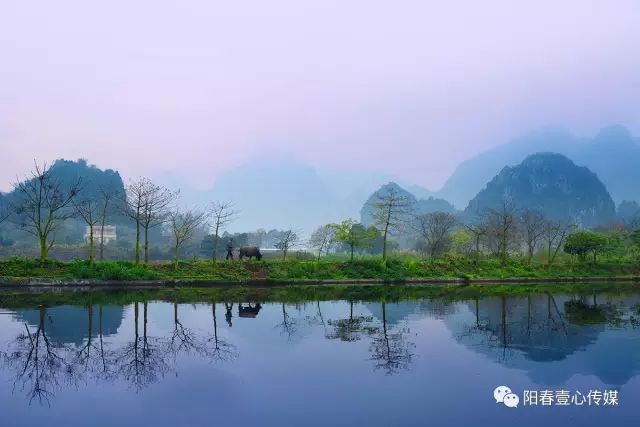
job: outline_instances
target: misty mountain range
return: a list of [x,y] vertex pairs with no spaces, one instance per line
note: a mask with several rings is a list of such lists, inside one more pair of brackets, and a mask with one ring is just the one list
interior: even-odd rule
[[517,165],[530,155],[539,152],[551,152],[565,155],[579,166],[585,166],[597,174],[600,180],[604,183],[616,204],[626,200],[640,200],[640,143],[639,139],[633,137],[627,129],[621,126],[610,126],[602,129],[594,138],[578,138],[562,127],[549,127],[537,130],[465,161],[460,164],[442,188],[431,195],[446,199],[460,209],[465,208],[467,204],[503,167]]
[[[475,209],[506,190],[505,183],[520,183],[512,188],[520,198],[533,194],[524,184],[536,174],[539,181],[544,167],[555,169],[558,174],[548,176],[549,181],[568,179],[583,200],[575,202],[576,210],[592,209],[591,218],[582,215],[585,225],[592,225],[614,216],[612,205],[627,200],[640,200],[640,143],[624,127],[612,126],[603,129],[592,139],[577,138],[563,128],[555,127],[535,131],[461,163],[441,190],[433,192],[414,184],[400,181],[383,173],[354,171],[343,173],[320,171],[308,165],[294,161],[254,160],[232,170],[218,174],[212,189],[199,190],[181,181],[179,177],[168,175],[153,177],[156,181],[171,188],[181,188],[181,204],[205,208],[210,201],[232,201],[241,214],[236,222],[230,227],[230,231],[294,228],[306,235],[319,225],[348,218],[360,218],[361,210],[373,193],[393,181],[412,194],[421,211]],[[528,157],[539,152],[561,153],[576,164],[569,165],[555,156],[545,159],[550,163],[537,171],[528,164],[519,169],[512,169]],[[69,161],[58,164],[58,168],[79,174],[82,167],[87,168],[87,173],[96,175],[96,168],[81,162],[76,169]],[[120,181],[118,173],[107,169],[105,179]],[[552,191],[544,197],[566,197],[566,193]],[[595,174],[592,179],[588,179],[590,173],[580,172],[582,165]],[[514,180],[514,170],[522,176]],[[549,188],[558,183],[545,182]],[[563,209],[561,203],[555,208]]]
[[578,166],[565,156],[554,153],[539,153],[529,156],[517,166],[507,166],[486,185],[469,203],[465,211],[466,216],[479,217],[489,209],[501,210],[506,203],[519,210],[525,209],[542,213],[549,219],[575,224],[581,228],[589,228],[614,222],[616,218],[616,207],[606,187],[590,169]]
[[[308,232],[321,224],[340,220],[347,217],[360,218],[360,211],[374,192],[393,180],[424,204],[425,211],[433,211],[434,200],[441,200],[441,210],[449,210],[449,203],[459,210],[464,210],[472,199],[507,166],[516,166],[531,155],[542,152],[562,154],[579,166],[586,166],[604,185],[616,205],[625,200],[640,200],[640,140],[634,137],[623,126],[610,126],[602,129],[594,138],[578,138],[562,127],[547,127],[530,133],[461,163],[439,191],[431,191],[415,184],[400,181],[382,173],[356,171],[342,175],[323,172],[303,164],[292,162],[253,162],[219,175],[213,188],[206,191],[196,191],[183,187],[183,199],[191,204],[210,199],[233,200],[243,213],[233,229],[280,228],[294,227]],[[611,215],[610,205],[595,216],[603,220]],[[599,192],[597,198],[606,198]],[[592,219],[585,222],[593,225]]]

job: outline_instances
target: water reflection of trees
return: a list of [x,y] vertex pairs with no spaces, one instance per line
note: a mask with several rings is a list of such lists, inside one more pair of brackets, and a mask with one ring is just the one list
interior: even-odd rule
[[290,314],[287,310],[286,305],[282,302],[282,321],[276,325],[276,328],[280,330],[280,334],[286,336],[289,341],[291,341],[297,337],[298,329],[298,320]]
[[330,339],[336,339],[348,342],[359,341],[365,333],[369,333],[373,332],[373,326],[371,325],[373,321],[373,316],[354,316],[353,311],[354,305],[354,301],[349,301],[349,316],[345,318],[333,320],[329,320],[328,323],[333,329],[325,336]]
[[46,309],[40,305],[38,326],[33,333],[25,322],[25,333],[18,335],[13,343],[13,348],[2,354],[4,364],[16,372],[14,380],[14,388],[19,388],[27,394],[30,403],[35,400],[42,404],[50,404],[50,399],[54,396],[56,389],[66,382],[75,383],[75,373],[73,365],[67,361],[63,355],[63,349],[52,344],[47,334],[46,323]]
[[520,353],[533,360],[559,360],[579,349],[583,348],[592,343],[605,328],[634,328],[639,325],[638,306],[627,306],[621,301],[617,304],[607,300],[599,301],[597,295],[559,296],[548,293],[516,297],[505,296],[481,300],[476,299],[469,303],[470,310],[475,316],[474,322],[463,323],[456,336],[461,341],[483,349],[496,357],[499,361],[506,362]]
[[[126,339],[111,340],[103,328],[103,307],[99,305],[87,305],[83,317],[86,323],[77,326],[84,330],[82,343],[66,341],[56,345],[49,335],[48,324],[53,322],[45,306],[38,307],[37,329],[24,324],[24,333],[19,334],[0,355],[4,368],[13,372],[14,389],[23,390],[31,401],[47,404],[62,387],[77,387],[90,381],[109,382],[123,382],[138,393],[177,369],[178,363],[183,357],[195,357],[221,363],[231,362],[239,356],[236,346],[221,334],[219,321],[231,323],[232,304],[225,304],[223,312],[225,319],[220,319],[216,304],[211,304],[210,319],[211,325],[204,330],[193,327],[181,318],[181,304],[172,304],[171,329],[160,337],[150,330],[150,314],[155,309],[146,302],[135,302],[130,307],[128,322],[119,334]],[[275,326],[290,342],[315,328],[326,338],[346,342],[366,341],[374,368],[392,374],[409,368],[413,358],[413,343],[408,339],[409,330],[388,321],[386,302],[380,303],[382,313],[381,320],[369,315],[354,315],[354,302],[349,302],[344,316],[333,320],[324,316],[322,303],[317,301],[311,304],[281,305],[276,306],[282,320]],[[260,304],[246,305],[237,303],[239,317],[254,318],[262,308]]]
[[207,341],[209,345],[210,350],[208,354],[211,359],[217,362],[228,362],[234,360],[238,355],[235,345],[226,341],[226,340],[220,337],[218,333],[218,329],[216,311],[216,305],[212,304],[213,331],[213,335],[209,337]]
[[125,344],[117,354],[117,358],[116,362],[118,374],[136,390],[138,391],[155,382],[172,369],[165,357],[166,353],[162,351],[162,340],[148,335],[148,302],[143,302],[143,319],[142,336],[140,336],[139,323],[139,304],[137,301],[134,305],[134,320],[133,339]]
[[389,375],[395,374],[403,370],[408,370],[413,359],[415,344],[408,339],[410,332],[408,328],[393,327],[388,321],[387,314],[387,303],[383,301],[380,303],[382,316],[381,322],[374,322],[373,316],[354,316],[353,311],[354,305],[353,301],[349,301],[349,317],[328,321],[331,331],[326,334],[327,339],[336,339],[347,342],[359,341],[364,338],[370,338],[369,350],[371,354],[370,360],[374,361],[374,369],[384,371]]
[[398,329],[394,330],[388,326],[386,314],[386,303],[381,301],[382,315],[382,325],[372,330],[372,340],[370,346],[371,358],[374,362],[374,368],[383,370],[389,375],[397,373],[401,370],[408,370],[413,357],[412,349],[416,346],[407,339],[409,329]]
[[25,392],[30,402],[35,400],[41,404],[48,404],[62,386],[77,386],[90,380],[109,382],[119,380],[126,382],[135,390],[139,391],[163,378],[166,374],[176,370],[179,355],[194,355],[217,362],[230,362],[238,356],[235,346],[219,336],[216,305],[212,304],[212,331],[208,333],[199,333],[183,324],[178,315],[178,305],[174,303],[173,330],[169,337],[159,337],[149,334],[149,307],[147,302],[133,304],[132,327],[130,340],[117,347],[106,339],[103,332],[103,307],[97,306],[98,322],[97,334],[94,330],[96,308],[92,305],[86,306],[86,335],[81,345],[77,346],[66,344],[55,345],[48,335],[47,322],[53,322],[45,307],[40,305],[37,328],[34,332],[25,322],[25,331],[12,340],[5,351],[0,352],[0,359],[4,368],[14,373],[14,388]]

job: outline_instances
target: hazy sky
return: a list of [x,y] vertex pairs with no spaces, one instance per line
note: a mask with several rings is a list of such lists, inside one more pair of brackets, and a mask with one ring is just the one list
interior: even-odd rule
[[538,126],[563,123],[579,135],[590,135],[603,125],[620,122],[640,134],[640,2],[611,0],[519,1],[335,0],[133,1],[4,1],[0,2],[0,189],[8,189],[16,174],[22,175],[34,161],[84,157],[101,167],[117,168],[125,175],[179,173],[202,188],[213,183],[217,172],[269,154],[293,157],[321,168],[355,168],[379,170],[434,189],[440,186],[458,162]]

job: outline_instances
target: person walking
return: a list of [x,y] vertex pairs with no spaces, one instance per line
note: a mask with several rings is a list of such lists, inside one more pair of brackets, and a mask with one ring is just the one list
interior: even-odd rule
[[230,239],[227,245],[227,251],[226,260],[232,260],[234,259],[233,252],[233,239]]

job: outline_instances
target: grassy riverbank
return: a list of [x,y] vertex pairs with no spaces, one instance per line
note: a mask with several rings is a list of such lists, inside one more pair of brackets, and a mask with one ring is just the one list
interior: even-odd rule
[[389,260],[386,264],[374,259],[358,260],[353,262],[325,260],[317,261],[302,260],[241,261],[226,262],[194,261],[180,263],[179,268],[175,269],[173,263],[155,263],[147,265],[136,265],[130,262],[119,261],[97,262],[92,265],[85,261],[64,262],[50,261],[43,264],[36,260],[14,258],[0,262],[0,280],[26,279],[135,281],[140,280],[200,280],[241,282],[250,280],[267,279],[278,281],[313,280],[346,280],[361,279],[391,281],[401,281],[410,279],[462,278],[467,279],[493,279],[520,278],[524,279],[636,277],[640,276],[640,265],[636,263],[597,263],[555,264],[550,266],[538,263],[529,263],[519,260],[511,260],[503,267],[498,260],[482,260],[477,263],[465,258],[448,258],[440,260],[402,259]]
[[125,305],[137,302],[162,301],[192,304],[222,302],[266,302],[299,303],[334,300],[361,301],[384,301],[388,302],[427,298],[436,298],[448,301],[461,301],[479,298],[496,297],[521,296],[540,294],[588,295],[604,293],[611,295],[620,295],[640,292],[640,283],[572,283],[552,284],[539,284],[468,285],[460,286],[436,285],[421,286],[399,285],[375,286],[297,286],[262,288],[252,288],[243,286],[222,288],[161,288],[149,290],[128,290],[124,289],[104,290],[77,290],[34,292],[7,290],[0,292],[0,308],[26,308],[39,306],[76,305]]

